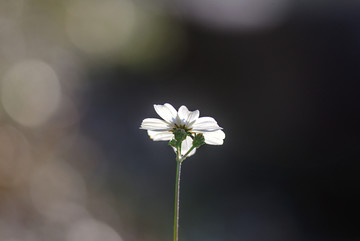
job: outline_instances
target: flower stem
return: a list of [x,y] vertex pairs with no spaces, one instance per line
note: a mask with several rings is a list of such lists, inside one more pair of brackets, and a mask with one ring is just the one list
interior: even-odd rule
[[193,146],[181,157],[180,161],[183,162],[194,148],[196,147],[194,146]]
[[177,168],[176,172],[175,191],[175,197],[174,224],[174,235],[173,239],[174,241],[178,241],[178,237],[179,221],[179,205],[180,189],[180,185],[181,167],[181,162],[182,164],[181,157],[181,147],[178,147],[177,150]]
[[174,217],[174,234],[173,241],[178,241],[179,218],[179,214],[180,196],[180,182],[181,170],[181,166],[182,162],[186,159],[189,154],[195,147],[196,146],[192,146],[182,157],[181,154],[181,142],[177,147],[177,159],[176,157],[177,165],[176,175],[175,186],[175,198]]

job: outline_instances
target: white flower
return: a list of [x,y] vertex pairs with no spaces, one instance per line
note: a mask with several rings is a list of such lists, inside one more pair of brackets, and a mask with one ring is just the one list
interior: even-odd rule
[[[222,129],[212,117],[199,117],[200,114],[198,110],[193,111],[189,111],[185,105],[181,106],[178,111],[170,104],[167,103],[163,105],[154,105],[154,108],[157,113],[162,119],[154,118],[147,118],[143,120],[140,129],[144,129],[147,130],[149,137],[155,141],[169,141],[174,139],[173,131],[177,129],[184,129],[187,133],[192,134],[200,133],[204,136],[206,144],[215,145],[222,145],[225,137],[225,134]],[[192,146],[192,138],[189,136],[182,142],[181,155],[184,155]],[[188,156],[190,156],[194,154],[197,148],[195,148]]]

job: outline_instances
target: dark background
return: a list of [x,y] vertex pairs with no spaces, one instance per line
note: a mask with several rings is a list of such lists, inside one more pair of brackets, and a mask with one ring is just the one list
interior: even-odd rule
[[[89,108],[82,120],[83,130],[99,142],[109,160],[109,183],[111,190],[119,195],[128,195],[129,201],[138,216],[139,229],[169,239],[172,228],[173,189],[175,174],[175,155],[166,142],[152,142],[144,131],[138,129],[143,118],[157,116],[151,105],[169,102],[177,108],[184,103],[190,110],[200,109],[201,116],[213,116],[224,129],[226,136],[224,146],[204,146],[183,164],[181,200],[180,237],[184,240],[257,240],[360,240],[359,225],[359,118],[359,55],[360,51],[359,26],[360,16],[356,9],[337,10],[327,12],[319,11],[310,15],[295,14],[275,30],[249,34],[213,31],[190,22],[183,22],[189,43],[182,60],[178,63],[160,71],[137,73],[118,68],[92,70],[92,83],[88,94]],[[124,175],[131,176],[131,182],[125,184]]]
[[[72,0],[61,1],[53,0],[0,0],[0,80],[9,82],[8,69],[28,80],[17,63],[32,67],[35,59],[43,64],[30,80],[35,81],[31,92],[17,92],[19,86],[13,85],[19,96],[8,94],[21,104],[13,106],[3,95],[5,90],[0,82],[0,240],[45,241],[159,241],[172,239],[175,173],[176,169],[175,154],[166,142],[153,142],[140,126],[143,119],[157,116],[152,104],[171,103],[176,109],[185,104],[190,110],[200,110],[200,116],[213,116],[227,135],[223,146],[205,145],[183,163],[181,186],[180,219],[180,241],[360,241],[359,202],[360,166],[359,150],[360,5],[358,1],[232,0],[213,1],[199,0],[188,1]],[[52,103],[52,94],[46,95],[47,89],[37,86],[36,77],[42,77],[44,71],[54,71],[61,88],[61,100],[58,108],[31,104],[38,94],[46,97],[42,101]],[[29,112],[34,121],[13,111],[14,106]],[[278,11],[285,2],[284,12]]]

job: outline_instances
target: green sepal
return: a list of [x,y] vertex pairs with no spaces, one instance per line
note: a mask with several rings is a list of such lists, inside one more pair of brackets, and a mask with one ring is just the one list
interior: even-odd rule
[[203,135],[204,134],[199,133],[201,134],[195,134],[193,141],[193,146],[197,148],[198,148],[202,145],[205,144],[205,139]]
[[182,140],[183,142],[186,138],[188,134],[184,129],[178,129],[174,130],[174,132],[175,139],[178,143],[182,143]]
[[170,140],[168,144],[171,146],[176,148],[177,147],[177,143],[178,143],[175,139],[171,139],[173,140]]

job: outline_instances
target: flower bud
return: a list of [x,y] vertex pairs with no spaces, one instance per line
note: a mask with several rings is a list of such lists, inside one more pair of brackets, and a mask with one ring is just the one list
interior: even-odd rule
[[187,132],[183,129],[176,129],[174,132],[175,140],[179,143],[180,143],[184,140],[185,140],[187,136]]
[[196,146],[194,147],[198,148],[202,145],[205,144],[205,140],[203,134],[196,134],[193,140],[193,146]]

